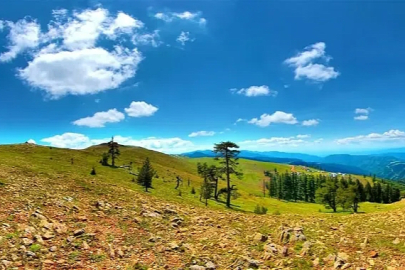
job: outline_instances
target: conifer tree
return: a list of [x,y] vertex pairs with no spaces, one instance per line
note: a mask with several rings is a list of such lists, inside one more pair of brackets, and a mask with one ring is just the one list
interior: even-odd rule
[[227,185],[227,192],[226,205],[229,209],[231,206],[231,196],[233,189],[233,184],[231,187],[231,175],[233,174],[241,178],[242,174],[237,171],[238,161],[238,154],[241,152],[237,150],[239,146],[232,142],[228,141],[226,142],[222,142],[214,145],[214,151],[217,155],[216,160],[220,160],[221,168],[221,173],[225,174]]
[[138,175],[137,182],[144,187],[146,192],[148,191],[148,188],[152,188],[152,181],[153,177],[155,174],[155,172],[150,163],[149,158],[146,158],[143,165],[140,170]]
[[113,167],[115,167],[115,160],[120,154],[119,148],[119,144],[116,142],[114,142],[114,138],[113,136],[110,142],[108,142],[108,146],[109,148],[108,152],[111,156],[112,164]]

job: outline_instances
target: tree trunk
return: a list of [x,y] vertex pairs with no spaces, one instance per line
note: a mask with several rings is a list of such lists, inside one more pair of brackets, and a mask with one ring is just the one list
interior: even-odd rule
[[225,153],[226,164],[226,168],[227,186],[227,198],[226,205],[229,209],[231,205],[231,203],[230,205],[231,193],[230,181],[229,164],[229,159],[227,151]]
[[217,179],[216,177],[215,182],[214,197],[217,202],[218,200],[218,177]]

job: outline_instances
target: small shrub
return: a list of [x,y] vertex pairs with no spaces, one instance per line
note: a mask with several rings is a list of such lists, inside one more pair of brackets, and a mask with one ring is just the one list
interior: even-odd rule
[[281,215],[281,212],[279,210],[275,210],[273,213],[273,215]]
[[191,194],[194,194],[192,195],[196,194],[195,188],[193,187],[192,187],[191,192]]
[[266,214],[268,210],[266,207],[257,205],[254,210],[254,213],[259,214]]
[[93,167],[90,174],[92,175],[96,175],[96,171],[94,167]]
[[30,246],[30,251],[35,252],[39,251],[41,248],[42,247],[38,244],[34,244]]
[[179,190],[178,195],[178,196],[182,196],[182,194],[181,190]]

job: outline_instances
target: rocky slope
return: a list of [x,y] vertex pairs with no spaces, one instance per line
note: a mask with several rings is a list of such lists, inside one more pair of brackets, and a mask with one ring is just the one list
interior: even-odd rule
[[105,186],[94,179],[80,184],[65,174],[54,177],[31,172],[24,172],[17,168],[0,165],[0,223],[0,269],[215,269],[405,269],[404,250],[405,230],[402,225],[405,215],[405,208],[389,212],[341,216],[323,214],[315,215],[257,215],[230,211],[210,210],[205,208],[167,202],[144,193],[134,191],[118,185]]

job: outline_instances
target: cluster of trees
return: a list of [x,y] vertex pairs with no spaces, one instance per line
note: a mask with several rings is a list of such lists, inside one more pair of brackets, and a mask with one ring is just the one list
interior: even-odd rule
[[[237,190],[235,185],[231,185],[231,175],[235,175],[236,177],[241,178],[243,174],[237,170],[238,162],[237,162],[240,151],[236,150],[240,147],[236,144],[228,141],[229,142],[222,142],[214,145],[214,152],[218,155],[215,159],[219,161],[219,166],[212,165],[210,166],[205,163],[197,163],[197,173],[204,179],[200,191],[200,200],[204,199],[207,206],[208,200],[213,197],[217,202],[221,194],[226,194],[226,205],[229,209],[231,206],[231,197],[235,198],[237,195]],[[218,189],[218,183],[220,179],[226,181],[226,188]]]
[[339,206],[346,210],[351,209],[356,213],[359,207],[359,203],[367,201],[381,203],[392,203],[401,199],[400,189],[392,187],[390,183],[380,183],[374,179],[372,186],[369,181],[365,186],[359,179],[353,180],[350,175],[347,178],[322,175],[299,174],[294,172],[279,173],[275,170],[274,172],[264,171],[265,176],[269,177],[269,181],[266,183],[266,187],[269,191],[269,196],[280,199],[292,201],[316,202],[324,204],[335,212]]

